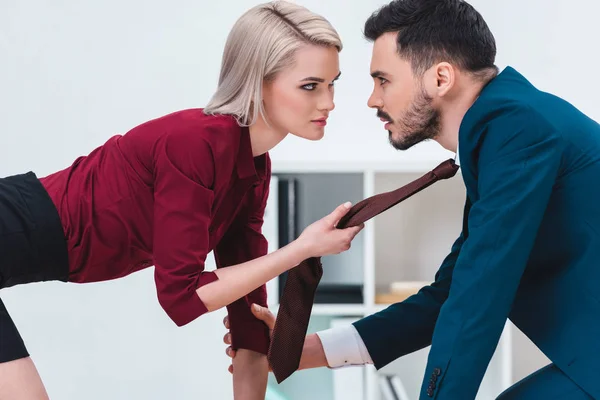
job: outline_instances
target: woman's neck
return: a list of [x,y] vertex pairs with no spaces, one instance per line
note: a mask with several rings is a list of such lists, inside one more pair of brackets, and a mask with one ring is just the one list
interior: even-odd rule
[[249,128],[250,139],[251,143],[253,156],[256,157],[261,155],[269,151],[282,141],[287,136],[287,132],[282,132],[277,130],[272,126],[268,126],[261,115],[254,124],[250,125]]

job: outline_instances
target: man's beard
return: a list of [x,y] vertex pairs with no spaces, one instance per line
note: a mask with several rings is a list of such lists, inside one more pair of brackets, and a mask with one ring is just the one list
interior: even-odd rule
[[398,150],[406,150],[415,145],[423,141],[433,139],[438,136],[440,129],[440,112],[431,106],[432,98],[422,89],[412,103],[408,111],[400,118],[395,121],[391,119],[387,113],[379,110],[377,116],[392,122],[397,130],[399,136],[395,139],[393,133],[389,130],[389,140],[391,145]]

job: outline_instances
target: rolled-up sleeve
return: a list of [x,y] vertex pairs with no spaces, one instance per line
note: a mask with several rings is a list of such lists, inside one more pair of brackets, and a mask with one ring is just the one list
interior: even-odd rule
[[[265,255],[268,251],[268,243],[262,232],[263,218],[269,191],[269,176],[254,188],[253,195],[248,204],[249,213],[241,213],[231,228],[215,248],[215,258],[218,268],[239,264]],[[264,284],[255,290],[227,306],[230,323],[230,330],[232,337],[232,348],[237,349],[243,348],[264,354],[268,351],[270,337],[268,327],[251,313],[250,306],[255,303],[267,308],[267,296],[266,287]]]
[[187,324],[208,311],[196,291],[198,287],[216,280],[216,273],[204,271],[206,257],[209,251],[209,228],[214,194],[211,188],[214,177],[214,162],[210,146],[196,136],[192,144],[189,140],[189,135],[172,134],[165,137],[156,150],[154,198],[154,227],[153,248],[155,267],[155,280],[159,304],[178,327]]

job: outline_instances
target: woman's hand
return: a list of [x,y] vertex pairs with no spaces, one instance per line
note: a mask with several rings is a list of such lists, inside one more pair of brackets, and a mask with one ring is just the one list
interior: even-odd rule
[[339,206],[330,214],[308,226],[295,241],[302,246],[310,257],[318,257],[335,254],[338,254],[347,250],[351,247],[351,243],[354,238],[363,228],[364,224],[343,229],[336,228],[336,225],[339,221],[348,211],[351,207],[351,203],[348,202]]

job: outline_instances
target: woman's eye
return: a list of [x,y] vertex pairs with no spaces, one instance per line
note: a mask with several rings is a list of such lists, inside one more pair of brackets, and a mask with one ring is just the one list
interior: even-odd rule
[[307,90],[311,91],[315,89],[316,89],[317,84],[315,83],[312,83],[304,85],[301,88],[305,90]]

